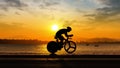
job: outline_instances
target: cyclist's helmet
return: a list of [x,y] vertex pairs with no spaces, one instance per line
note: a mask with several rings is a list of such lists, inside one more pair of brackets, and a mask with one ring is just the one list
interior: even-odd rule
[[71,27],[68,26],[67,28],[68,32],[72,30]]

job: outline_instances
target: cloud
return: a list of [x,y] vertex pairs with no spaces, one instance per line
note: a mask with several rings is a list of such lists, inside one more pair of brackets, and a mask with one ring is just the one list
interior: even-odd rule
[[3,0],[9,5],[7,6],[15,7],[19,7],[26,6],[26,4],[25,4],[20,0]]
[[45,6],[47,6],[58,5],[60,3],[53,1],[55,2],[48,1],[44,1]]
[[1,14],[0,12],[0,17],[7,16],[5,14]]
[[[92,30],[97,28],[92,26],[91,28],[91,25],[96,25],[91,22],[88,23],[88,21],[83,21],[72,19],[74,20],[68,20],[62,19],[61,23],[62,21],[62,27],[67,27],[68,26],[78,28],[80,30],[84,30],[82,31],[87,30]],[[88,25],[89,25],[89,26],[88,27]]]
[[14,23],[8,24],[4,22],[5,23],[0,22],[0,30],[15,30],[23,28],[23,24],[19,23]]
[[8,11],[10,7],[19,9],[20,10],[24,7],[28,5],[24,3],[23,0],[1,0],[0,4],[0,8],[3,10]]
[[108,21],[112,19],[112,17],[114,17],[120,15],[120,0],[96,0],[102,4],[100,5],[105,5],[105,6],[101,8],[97,8],[96,11],[96,13],[94,14],[90,14],[84,16],[92,17],[91,18],[93,17],[96,21]]
[[63,27],[71,26],[78,21],[74,20],[64,20],[63,25]]
[[22,15],[18,12],[15,12],[16,15]]
[[35,3],[39,3],[39,7],[42,8],[48,8],[48,7],[60,4],[59,1],[53,0],[34,0]]
[[15,10],[13,11],[15,15],[20,15],[24,14],[20,12],[30,13],[31,15],[35,15],[39,12],[43,13],[42,12],[41,10],[47,10],[45,9],[50,10],[54,10],[58,9],[54,6],[59,4],[59,1],[57,0],[0,0],[0,11],[1,11],[5,12],[3,13],[6,14],[12,10]]
[[105,5],[115,7],[120,7],[119,4],[120,6],[120,0],[97,0],[100,2]]

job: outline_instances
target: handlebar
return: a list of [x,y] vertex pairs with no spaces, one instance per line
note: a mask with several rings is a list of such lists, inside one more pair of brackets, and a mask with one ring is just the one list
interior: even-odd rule
[[68,35],[67,38],[74,36],[72,35]]
[[74,34],[70,35],[68,36],[70,37],[74,36],[72,35]]
[[73,39],[71,37],[74,35],[70,35],[67,37],[68,38],[64,40]]
[[67,37],[67,39],[73,39],[71,37]]

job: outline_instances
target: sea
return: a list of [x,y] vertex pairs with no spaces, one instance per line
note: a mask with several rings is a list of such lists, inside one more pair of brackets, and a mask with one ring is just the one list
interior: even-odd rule
[[[63,47],[62,49],[57,51],[56,54],[59,55],[120,55],[120,44],[110,44],[106,43],[108,44],[88,44],[90,45],[82,44],[76,44],[77,48],[76,47],[76,51],[71,54],[67,53],[64,49]],[[47,44],[32,45],[22,45],[20,44],[21,45],[16,44],[18,45],[14,44],[16,45],[10,44],[0,44],[0,55],[50,55],[50,54],[47,50]]]

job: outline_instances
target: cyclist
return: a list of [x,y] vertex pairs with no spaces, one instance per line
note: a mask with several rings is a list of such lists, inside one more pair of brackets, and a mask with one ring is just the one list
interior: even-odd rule
[[72,29],[72,28],[68,26],[67,29],[60,29],[60,30],[56,32],[55,39],[61,40],[60,41],[60,45],[62,45],[64,40],[65,40],[64,36],[62,35],[65,35],[65,37],[69,37],[73,36],[73,34],[69,35],[68,36],[68,31],[69,33]]

